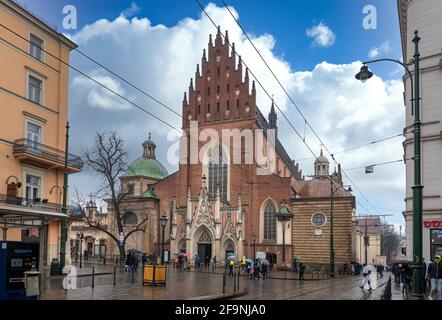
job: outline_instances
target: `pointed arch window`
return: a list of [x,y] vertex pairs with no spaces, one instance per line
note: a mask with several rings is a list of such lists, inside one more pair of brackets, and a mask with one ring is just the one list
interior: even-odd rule
[[227,201],[228,171],[227,156],[221,145],[216,146],[211,154],[209,163],[208,167],[209,175],[209,197],[216,197],[217,187],[219,184],[220,199]]
[[267,240],[276,240],[276,209],[272,201],[268,201],[264,211],[264,239]]

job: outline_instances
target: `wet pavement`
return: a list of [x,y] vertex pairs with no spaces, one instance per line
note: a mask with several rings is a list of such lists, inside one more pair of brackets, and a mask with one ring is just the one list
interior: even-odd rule
[[[94,288],[92,288],[92,277],[90,275],[92,268],[88,266],[87,268],[77,269],[77,289],[67,290],[63,290],[63,276],[51,277],[45,280],[44,285],[44,289],[40,298],[43,300],[152,300],[156,299],[163,300],[181,300],[202,297],[208,298],[223,295],[223,276],[220,274],[199,273],[183,271],[174,271],[172,267],[168,269],[166,286],[157,286],[155,287],[142,285],[142,267],[135,273],[132,281],[132,273],[117,268],[115,286],[113,284],[113,266],[95,266]],[[233,294],[244,290],[244,280],[241,276],[239,290],[235,291],[233,287],[234,283],[233,277],[226,277],[225,294]]]
[[[223,287],[223,275],[219,273],[175,270],[170,266],[167,273],[167,287],[142,286],[142,267],[135,273],[132,284],[132,274],[116,267],[116,286],[113,285],[114,273],[114,266],[94,265],[90,264],[81,269],[77,268],[77,290],[64,290],[62,285],[63,277],[59,276],[46,279],[44,283],[44,290],[40,298],[44,300],[134,300],[157,299],[164,300],[175,299],[179,300],[186,299],[208,299],[221,296]],[[305,281],[297,280],[292,273],[273,272],[272,276],[279,279],[249,279],[244,276],[240,276],[240,289],[235,292],[233,288],[234,282],[233,277],[226,277],[225,294],[231,294],[242,292],[247,289],[248,293],[235,299],[271,300],[379,300],[382,294],[390,274],[385,274],[383,278],[378,278],[378,288],[370,292],[359,288],[362,280],[362,276],[349,276],[319,280],[308,279],[308,274]],[[94,288],[92,288],[92,266],[95,266]],[[393,297],[395,292],[392,287]]]

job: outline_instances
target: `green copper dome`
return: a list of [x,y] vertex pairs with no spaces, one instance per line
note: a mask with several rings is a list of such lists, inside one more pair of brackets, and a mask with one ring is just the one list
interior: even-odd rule
[[156,144],[150,139],[150,133],[149,135],[149,139],[142,144],[144,152],[143,151],[143,156],[135,160],[129,167],[124,176],[128,177],[133,176],[143,176],[151,178],[160,180],[168,176],[168,173],[164,166],[160,162],[156,160],[155,153]]

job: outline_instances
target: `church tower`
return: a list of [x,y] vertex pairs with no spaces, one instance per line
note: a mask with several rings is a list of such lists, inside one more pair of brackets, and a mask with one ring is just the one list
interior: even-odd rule
[[198,63],[195,75],[195,81],[191,78],[189,88],[189,93],[184,93],[183,106],[183,128],[189,127],[191,121],[198,121],[200,126],[207,124],[214,124],[218,122],[251,118],[254,118],[256,113],[256,92],[254,82],[252,84],[252,89],[250,92],[249,76],[249,72],[247,68],[243,78],[243,64],[241,58],[236,63],[235,44],[232,42],[232,49],[230,48],[227,30],[223,41],[219,26],[218,31],[214,43],[213,43],[211,34],[209,38],[208,50],[204,49],[201,64],[201,69]]
[[315,170],[315,176],[329,176],[329,161],[323,154],[322,148],[321,147],[320,156],[315,160],[314,164]]

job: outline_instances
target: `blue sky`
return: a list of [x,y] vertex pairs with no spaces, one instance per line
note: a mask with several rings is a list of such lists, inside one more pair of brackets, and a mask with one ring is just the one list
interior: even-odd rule
[[[226,0],[235,9],[246,32],[252,35],[264,53],[268,54],[270,61],[299,106],[332,151],[337,151],[400,133],[403,127],[402,70],[392,63],[380,63],[372,67],[378,78],[363,86],[354,80],[354,74],[360,66],[357,61],[369,60],[369,51],[377,53],[376,57],[402,58],[396,0],[336,0],[332,1]],[[51,25],[57,25],[58,31],[71,34],[81,49],[163,101],[180,111],[182,95],[207,43],[209,33],[215,33],[211,25],[204,23],[200,9],[194,0],[129,1],[79,0],[18,0]],[[158,141],[166,137],[166,132],[153,120],[133,112],[129,115],[125,106],[81,79],[75,73],[71,73],[70,118],[72,129],[72,152],[79,154],[87,141],[92,141],[95,131],[117,130],[125,140],[132,161],[140,154],[140,144],[151,130]],[[376,208],[376,212],[357,192],[360,213],[391,213],[395,216],[388,220],[393,223],[403,223],[402,215],[405,186],[403,163],[375,168],[375,174],[365,175],[363,170],[347,172]],[[403,152],[400,138],[378,146],[366,148],[354,153],[339,155],[343,168],[352,168],[375,163],[401,159]],[[303,123],[266,72],[261,61],[255,57],[237,29],[238,48],[249,65],[265,78],[265,83],[298,129],[303,130]],[[146,105],[146,99],[103,73],[73,52],[70,62],[88,74],[96,75],[142,105]],[[279,116],[280,138],[295,160],[311,156]],[[78,30],[63,30],[63,7],[68,4],[76,6],[78,15]],[[374,5],[377,10],[377,30],[367,30],[362,27],[363,9],[367,5]],[[224,21],[232,34],[237,27],[226,12],[222,13],[223,2],[214,0],[211,10],[216,19]],[[72,184],[88,194],[95,187],[87,173],[72,176]],[[314,37],[306,34],[319,26],[330,32],[334,40],[322,45],[314,44]],[[185,51],[186,46],[176,36],[176,30],[193,34],[191,51]],[[171,173],[177,167],[166,163],[167,145],[158,144],[158,157]],[[258,88],[258,102],[265,115],[270,105]],[[312,173],[312,162],[300,162],[305,176]],[[309,143],[318,154],[320,144],[307,133]],[[178,69],[179,73],[171,80],[162,76]],[[150,26],[136,27],[139,21],[148,18]],[[183,52],[170,53],[170,46],[183,47]],[[90,94],[100,98],[101,106],[91,102]],[[121,12],[130,12],[127,18],[118,20]],[[208,30],[195,30],[190,27],[195,24]],[[99,19],[107,19],[106,23],[98,24]],[[165,70],[157,71],[158,65],[164,66]],[[204,7],[210,2],[200,0]],[[154,28],[163,24],[163,29]],[[110,106],[102,106],[110,101]],[[152,108],[158,107],[147,103]]]
[[[227,4],[233,6],[240,14],[240,21],[247,32],[254,34],[270,33],[277,39],[275,50],[276,54],[281,55],[290,63],[293,69],[298,70],[310,69],[319,62],[326,61],[338,64],[346,63],[357,60],[367,60],[368,51],[386,41],[390,42],[391,49],[388,53],[390,57],[401,58],[401,46],[396,1],[392,0],[316,0],[312,1],[298,0],[294,1],[282,0],[227,0]],[[186,17],[198,18],[201,10],[194,0],[140,0],[136,1],[126,0],[111,1],[101,0],[18,0],[35,12],[53,25],[57,25],[60,31],[64,31],[62,24],[63,15],[62,10],[65,5],[71,4],[76,6],[78,14],[78,28],[102,18],[112,20],[125,10],[135,3],[139,9],[137,16],[148,17],[153,25],[160,24],[170,27]],[[337,37],[336,43],[330,48],[323,49],[311,46],[311,38],[305,37],[306,29],[321,21],[331,28]],[[365,5],[374,5],[377,10],[377,30],[365,30],[362,26],[362,21],[364,17],[362,10]],[[397,78],[396,66],[388,64],[376,66],[376,71],[385,78]],[[223,6],[222,2],[217,0],[211,1],[200,0],[203,6],[210,2]]]

